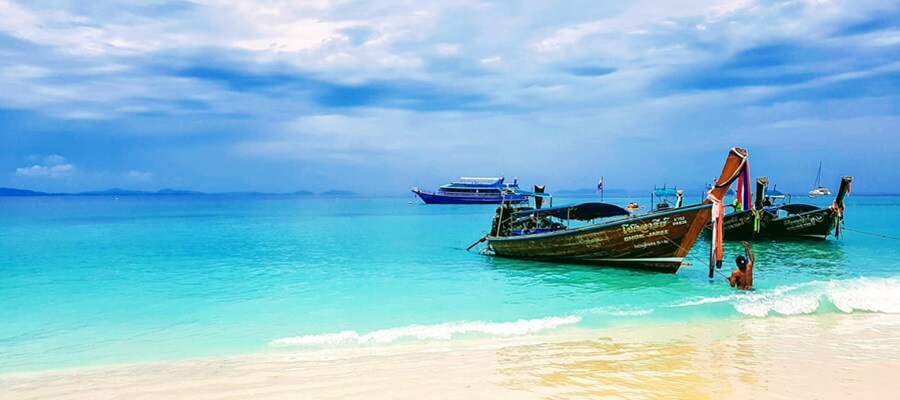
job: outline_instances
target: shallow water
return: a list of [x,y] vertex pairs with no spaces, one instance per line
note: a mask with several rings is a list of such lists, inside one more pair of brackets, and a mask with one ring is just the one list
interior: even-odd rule
[[[233,197],[217,196],[139,197],[96,197],[0,198],[0,372],[24,371],[333,346],[365,346],[497,336],[532,335],[574,328],[600,329],[657,322],[715,320],[743,317],[771,318],[788,315],[875,312],[900,314],[900,247],[896,241],[847,231],[842,239],[823,242],[756,242],[755,293],[735,293],[719,275],[710,283],[704,262],[709,244],[698,242],[687,261],[694,264],[671,276],[627,270],[497,259],[463,250],[489,228],[493,206],[429,206],[407,203],[408,198]],[[900,236],[900,197],[849,197],[846,227],[894,237]],[[729,258],[742,252],[736,242],[725,247]],[[630,199],[612,199],[622,205]]]

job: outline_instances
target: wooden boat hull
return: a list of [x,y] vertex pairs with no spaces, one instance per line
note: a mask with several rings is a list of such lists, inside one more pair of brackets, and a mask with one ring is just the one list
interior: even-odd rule
[[487,236],[488,246],[495,256],[532,260],[588,264],[639,269],[667,273],[676,273],[684,258],[696,241],[703,227],[710,217],[711,204],[700,204],[692,206],[599,224],[547,233],[521,236]]
[[[763,228],[761,229],[762,237],[771,239],[784,238],[818,240],[825,240],[828,235],[833,233],[838,219],[838,216],[832,208],[822,208],[820,209],[770,220],[764,220]],[[728,238],[727,230],[724,238]]]
[[744,240],[806,239],[811,240],[825,240],[829,234],[833,233],[839,216],[830,208],[822,208],[807,212],[774,219],[770,216],[764,216],[760,222],[760,228],[757,233],[754,229],[754,216],[751,210],[743,211],[726,215],[723,222],[724,234],[723,239],[731,241]]

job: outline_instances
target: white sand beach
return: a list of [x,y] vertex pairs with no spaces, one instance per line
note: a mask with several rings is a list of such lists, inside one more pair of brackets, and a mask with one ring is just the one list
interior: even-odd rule
[[648,398],[885,399],[900,391],[900,315],[878,314],[854,314],[719,321],[686,325],[657,325],[500,339],[305,351],[290,351],[176,362],[75,369],[0,376],[0,399],[329,399],[355,398],[398,399],[447,398]]

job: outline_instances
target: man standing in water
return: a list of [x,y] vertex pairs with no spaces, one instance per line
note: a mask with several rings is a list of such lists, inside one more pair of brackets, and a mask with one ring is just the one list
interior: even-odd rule
[[734,270],[728,280],[731,287],[736,287],[740,290],[752,290],[754,257],[747,240],[742,242],[745,249],[746,256],[739,256],[735,259],[738,269]]

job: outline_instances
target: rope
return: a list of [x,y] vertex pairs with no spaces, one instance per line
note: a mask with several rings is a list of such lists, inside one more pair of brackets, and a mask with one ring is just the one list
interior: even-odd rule
[[847,231],[851,231],[862,234],[867,235],[888,239],[900,241],[900,237],[896,237],[892,236],[873,233],[866,232],[853,229],[849,228],[843,227],[843,230]]
[[[686,250],[681,246],[677,243],[665,236],[662,237],[680,249],[686,251],[686,257],[684,258],[688,258],[702,265],[705,261],[701,259],[695,258],[696,257],[690,255],[690,252]],[[719,270],[715,269],[714,271],[727,280],[729,277],[723,274]]]
[[715,270],[715,272],[727,280],[729,279],[729,277],[725,275],[718,270]]

